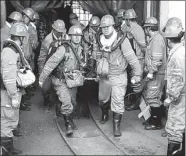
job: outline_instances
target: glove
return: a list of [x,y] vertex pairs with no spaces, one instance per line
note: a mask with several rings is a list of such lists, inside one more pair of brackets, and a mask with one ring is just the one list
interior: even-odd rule
[[39,85],[42,89],[43,85],[43,82],[39,81]]
[[140,93],[143,89],[142,83],[141,82],[137,82],[139,83],[131,84],[131,88],[132,87],[134,92],[136,93]]
[[124,33],[126,32],[130,32],[130,29],[126,24],[122,24],[121,29]]
[[95,80],[95,82],[99,82],[100,78],[98,75]]
[[83,62],[79,65],[84,68],[86,67],[86,63],[83,63]]
[[169,97],[165,99],[164,102],[164,106],[167,107],[172,103],[173,99],[172,99]]
[[153,74],[149,73],[148,72],[147,78],[151,80],[152,78],[153,80]]
[[20,106],[20,102],[18,98],[19,97],[17,92],[16,94],[12,99],[12,107],[15,107],[13,108],[18,109]]
[[131,82],[132,84],[139,83],[141,80],[141,76],[134,76],[131,78]]

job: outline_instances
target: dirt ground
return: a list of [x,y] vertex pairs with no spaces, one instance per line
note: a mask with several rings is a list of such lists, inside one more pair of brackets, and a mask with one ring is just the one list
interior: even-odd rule
[[53,109],[50,113],[46,113],[44,109],[43,108],[43,99],[39,90],[38,88],[37,90],[31,100],[30,100],[32,104],[31,107],[31,111],[21,111],[20,115],[21,129],[23,136],[21,137],[14,137],[14,144],[16,148],[22,150],[22,155],[72,155],[71,151],[69,149],[61,137],[56,127],[54,120],[55,114]]

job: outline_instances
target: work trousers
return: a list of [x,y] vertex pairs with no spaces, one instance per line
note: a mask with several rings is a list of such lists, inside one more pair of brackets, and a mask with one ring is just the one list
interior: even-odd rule
[[100,104],[107,103],[111,98],[111,110],[114,112],[121,114],[123,114],[125,110],[124,105],[124,97],[126,92],[127,82],[127,72],[124,72],[123,74],[116,76],[109,76],[108,79],[104,78],[100,78],[99,85],[99,100]]
[[[13,135],[12,130],[16,129],[19,121],[19,108],[17,109],[13,108],[12,105],[12,101],[8,94],[6,90],[1,90],[1,137],[13,137]],[[18,97],[17,97],[19,102],[21,102],[22,93],[20,92],[18,92]]]
[[61,113],[65,115],[71,114],[73,111],[74,105],[75,107],[77,103],[76,102],[77,87],[72,88],[68,88],[66,83],[64,79],[61,79],[61,80],[55,77],[52,77],[52,82],[54,86],[54,88],[58,97],[58,98],[62,104],[61,107]]

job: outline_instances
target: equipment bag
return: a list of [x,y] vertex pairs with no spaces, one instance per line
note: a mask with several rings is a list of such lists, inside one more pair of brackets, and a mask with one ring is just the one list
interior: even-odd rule
[[[66,83],[68,88],[78,87],[79,86],[83,86],[84,82],[84,76],[83,76],[81,71],[79,70],[75,70],[69,73],[66,73],[64,72]],[[72,51],[74,54],[80,65],[81,66],[83,67],[83,63],[80,58],[75,51],[74,47],[68,42],[67,41],[67,45],[72,49]]]
[[100,39],[101,31],[98,31],[97,35],[96,33],[96,38],[99,46],[101,50],[102,54],[107,53],[108,53],[108,58],[104,57],[103,57],[99,59],[98,58],[97,65],[97,74],[104,77],[108,75],[109,73],[109,65],[110,53],[114,51],[119,47],[120,47],[123,42],[124,41],[126,37],[126,33],[124,33],[121,31],[118,32],[117,39],[117,43],[114,47],[112,43],[111,47],[103,47],[103,46],[100,41]]

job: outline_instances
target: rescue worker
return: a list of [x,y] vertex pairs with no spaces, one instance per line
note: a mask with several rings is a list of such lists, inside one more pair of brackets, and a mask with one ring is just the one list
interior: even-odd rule
[[37,48],[38,42],[38,38],[37,34],[36,27],[34,27],[32,21],[34,20],[33,18],[34,14],[34,10],[31,8],[25,8],[22,12],[23,16],[23,20],[26,25],[26,27],[28,31],[29,35],[27,39],[27,41],[25,41],[24,52],[25,52],[25,56],[32,68],[33,71],[34,69],[34,54],[33,50]]
[[[32,26],[35,25],[32,23],[34,14],[34,10],[31,8],[26,8],[22,11],[23,19],[23,20],[26,26],[28,33],[28,35],[24,42],[23,47],[24,54],[27,60],[32,68],[33,72],[35,70],[34,59],[35,56],[34,51],[37,48],[38,44],[38,38],[37,34],[36,27]],[[32,109],[28,106],[30,106],[30,103],[28,101],[31,97],[33,94],[30,92],[36,90],[36,88],[33,84],[25,89],[26,93],[25,96],[24,94],[22,100],[21,105],[21,109],[26,111],[30,111]]]
[[38,72],[38,69],[37,62],[39,54],[39,52],[41,47],[41,43],[39,39],[39,37],[40,33],[39,35],[40,32],[38,28],[39,28],[39,18],[40,20],[39,15],[36,11],[35,13],[34,11],[33,22],[31,22],[31,23],[37,32],[38,38],[38,45],[36,49],[33,51],[35,51],[34,54],[35,52],[34,62],[35,68],[35,72],[34,72],[37,76]]
[[[71,115],[73,111],[73,108],[76,104],[76,99],[77,87],[69,88],[67,86],[65,78],[64,73],[72,71],[79,70],[80,68],[80,64],[77,59],[77,58],[74,53],[70,47],[66,47],[66,49],[63,45],[58,47],[56,51],[47,61],[40,76],[39,81],[40,86],[42,87],[44,82],[51,73],[53,71],[52,83],[53,83],[55,89],[59,99],[62,104],[61,107],[61,113],[63,114],[66,128],[66,135],[69,136],[73,134],[73,129],[77,129],[76,125],[73,122]],[[83,50],[80,44],[81,42],[82,34],[83,36],[82,31],[80,27],[78,26],[71,26],[68,33],[69,34],[71,39],[70,44],[74,47],[76,54],[80,57],[78,58],[82,58],[82,50]],[[54,71],[55,67],[57,69]]]
[[[104,59],[104,62],[108,62],[108,64],[103,64],[103,68],[108,68],[108,74],[104,75],[100,74],[99,89],[99,103],[101,107],[102,112],[101,123],[105,123],[108,119],[108,115],[109,101],[111,98],[111,109],[113,113],[113,132],[115,137],[121,136],[120,127],[122,116],[125,110],[124,105],[124,97],[126,92],[127,82],[127,74],[126,70],[128,63],[131,65],[134,74],[131,80],[136,83],[140,82],[142,73],[141,67],[128,39],[123,35],[123,37],[119,36],[114,27],[115,22],[111,15],[106,15],[101,18],[101,22],[100,27],[103,34],[98,38],[99,44],[100,42],[99,48],[103,50],[102,54],[101,59]],[[122,37],[123,41],[121,43],[117,40]],[[96,61],[100,61],[99,59]]]
[[165,27],[164,34],[163,36],[166,37],[168,43],[168,47],[170,51],[168,51],[167,69],[166,73],[167,83],[167,87],[166,94],[167,92],[167,97],[164,102],[164,106],[169,106],[168,115],[168,119],[165,128],[168,134],[168,144],[167,155],[181,155],[179,156],[185,155],[185,47],[181,41],[181,39],[184,35],[182,23],[180,19],[176,17],[171,17],[168,21]]
[[143,94],[146,102],[150,107],[151,111],[151,116],[147,123],[146,124],[145,129],[147,130],[151,130],[162,129],[161,120],[163,114],[162,103],[161,99],[165,82],[164,78],[165,74],[166,58],[166,45],[164,39],[158,30],[158,23],[157,19],[153,17],[148,17],[150,18],[147,18],[144,24],[144,28],[146,36],[149,37],[145,57],[145,61],[144,74],[146,75],[147,81],[143,90]]
[[[1,140],[2,154],[4,155],[21,154],[21,151],[17,150],[14,150],[13,145],[13,133],[12,131],[17,128],[18,123],[19,119],[19,110],[21,99],[22,94],[21,89],[17,87],[16,80],[17,73],[19,69],[22,65],[22,59],[21,54],[22,52],[21,47],[23,42],[23,38],[27,36],[27,31],[25,25],[22,23],[16,23],[11,26],[10,31],[10,39],[8,40],[8,44],[4,45],[4,47],[1,53],[1,106]],[[14,48],[13,44],[14,45],[19,48],[18,49]]]
[[78,20],[78,18],[77,14],[73,13],[72,12],[69,16],[69,20],[72,27],[74,25],[79,25],[82,30],[86,27]]
[[115,21],[118,21],[114,23],[116,23],[115,28],[117,31],[120,31],[123,26],[125,23],[124,15],[125,13],[125,9],[120,9],[117,13],[117,20]]
[[98,46],[96,42],[96,33],[97,33],[99,29],[100,21],[99,17],[95,16],[93,16],[90,20],[89,24],[87,28],[83,30],[83,38],[82,42],[84,50],[85,60],[86,64],[87,62],[89,66],[90,67],[92,72],[87,73],[92,75],[88,75],[85,77],[95,77],[96,75],[95,69],[96,67],[96,53],[95,53],[98,47],[96,46]]
[[[84,76],[88,78],[95,78],[97,77],[96,70],[96,54],[98,47],[98,45],[96,39],[96,33],[97,33],[99,29],[100,21],[99,17],[95,16],[93,16],[90,20],[88,25],[83,31],[82,41],[84,62],[85,61],[87,65],[85,69],[84,67]],[[80,101],[77,105],[77,108],[74,109],[75,115],[79,113],[80,116],[89,118],[90,117],[89,114],[88,101],[90,101],[92,99],[97,99],[98,89],[98,83],[94,81],[86,81],[82,87],[78,87],[77,101]],[[86,97],[84,96],[86,93]]]
[[[142,69],[141,69],[143,72],[144,68],[144,59],[146,44],[145,35],[144,31],[141,26],[137,24],[136,20],[137,16],[134,10],[135,9],[129,9],[127,10],[126,11],[124,17],[126,24],[123,24],[122,29],[122,31],[127,33],[127,36],[129,40],[130,41],[134,51],[140,63]],[[139,102],[138,104],[137,102],[132,105],[126,108],[127,112],[128,111],[139,109]],[[127,69],[129,74],[127,75],[131,75],[131,69],[129,65],[128,69]],[[139,99],[141,98],[141,93],[140,93],[136,95],[136,98]],[[131,76],[127,78],[130,80],[131,78]]]
[[33,21],[33,22],[36,27],[36,30],[39,24],[39,20],[40,18],[38,13],[36,12],[34,12]]
[[[52,45],[52,43],[56,43],[56,41],[58,41],[62,39],[64,40],[68,40],[69,37],[67,36],[66,32],[65,23],[61,20],[56,20],[52,25],[52,31],[46,36],[41,45],[40,54],[38,58],[38,69],[39,75],[40,75],[42,71],[46,61],[47,57],[49,53],[49,51]],[[42,94],[44,98],[44,105],[48,111],[49,109],[50,111],[52,100],[53,102],[52,96],[55,96],[54,92],[52,88],[52,81],[51,77],[48,77],[47,80],[46,79],[42,88]],[[56,114],[57,116],[60,115],[60,111],[59,113],[60,107],[60,103],[59,103],[57,104],[56,105]]]
[[8,40],[9,35],[9,31],[11,27],[12,24],[16,22],[19,22],[23,20],[22,18],[22,14],[19,12],[15,11],[11,13],[8,18],[6,22],[5,21],[5,25],[2,29],[1,27],[1,51],[3,47],[3,43],[7,38]]

